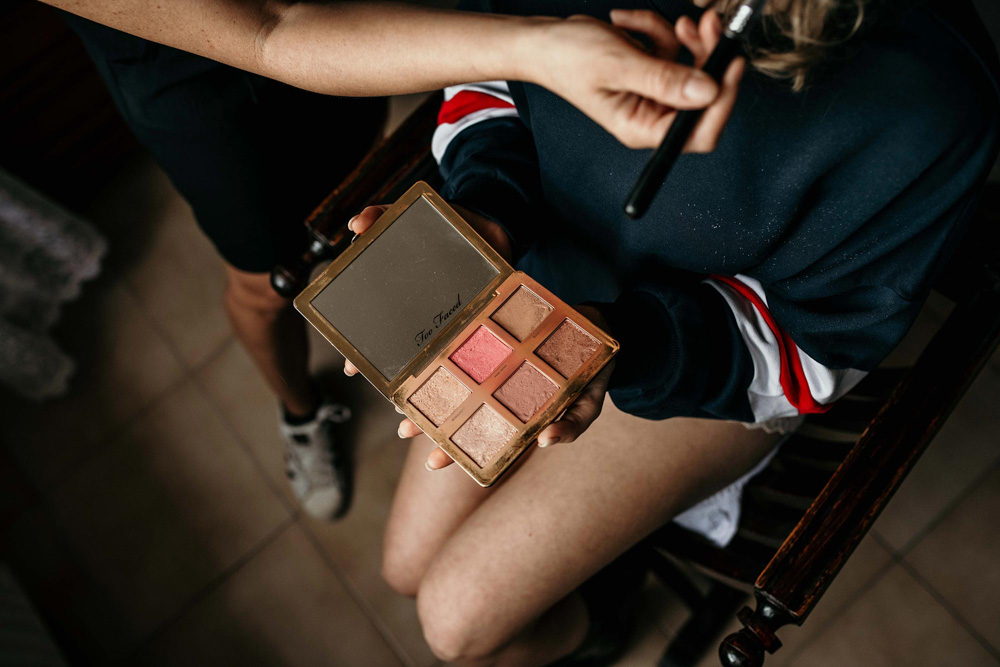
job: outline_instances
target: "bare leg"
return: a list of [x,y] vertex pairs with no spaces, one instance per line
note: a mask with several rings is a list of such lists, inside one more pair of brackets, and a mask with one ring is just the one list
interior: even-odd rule
[[308,415],[316,409],[320,398],[308,375],[308,343],[304,320],[295,313],[290,302],[276,293],[270,285],[269,276],[263,273],[247,273],[226,264],[228,282],[225,294],[225,305],[230,322],[237,337],[248,352],[266,381],[287,411],[294,416]]
[[[409,533],[411,553],[430,563],[418,586],[418,608],[429,644],[442,659],[493,664],[544,664],[569,652],[581,641],[586,628],[586,614],[580,601],[571,594],[580,584],[623,551],[690,505],[718,490],[748,470],[774,446],[777,437],[726,422],[686,419],[651,422],[624,415],[607,403],[604,414],[578,442],[535,453],[503,486],[479,498],[438,490],[439,497],[456,497],[467,503],[462,512],[442,516],[423,486],[443,484],[422,468],[422,458],[412,455],[404,472],[404,479],[395,504],[406,504],[407,527],[391,526],[388,530]],[[474,486],[471,481],[455,478],[455,485]],[[451,530],[451,536],[442,541],[441,534]],[[387,550],[400,541],[387,541]]]

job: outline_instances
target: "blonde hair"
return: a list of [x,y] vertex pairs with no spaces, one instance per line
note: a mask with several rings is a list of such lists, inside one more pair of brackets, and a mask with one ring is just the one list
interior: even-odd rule
[[[844,56],[848,48],[872,21],[874,0],[768,0],[755,35],[748,43],[748,55],[751,66],[758,71],[773,78],[789,80],[794,91],[800,91],[820,67]],[[740,0],[713,0],[710,6],[729,20]]]

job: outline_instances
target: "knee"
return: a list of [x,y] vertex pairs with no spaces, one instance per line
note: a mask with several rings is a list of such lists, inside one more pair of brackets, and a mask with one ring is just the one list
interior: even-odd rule
[[382,579],[396,592],[407,597],[415,597],[419,589],[422,572],[415,564],[413,558],[409,558],[400,548],[392,547],[387,542],[383,549],[381,568]]
[[492,664],[492,656],[504,646],[489,629],[490,610],[486,608],[486,597],[476,592],[474,584],[467,589],[470,579],[447,576],[443,578],[429,577],[421,584],[417,597],[417,609],[426,642],[436,657],[444,662],[476,665],[480,667]]
[[227,283],[225,293],[226,304],[232,309],[251,310],[268,313],[274,313],[284,310],[289,306],[290,302],[275,291],[271,285],[269,273],[247,273],[230,268],[227,272]]

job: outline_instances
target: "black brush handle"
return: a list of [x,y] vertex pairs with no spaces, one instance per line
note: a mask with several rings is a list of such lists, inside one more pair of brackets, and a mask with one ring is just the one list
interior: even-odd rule
[[[664,139],[646,164],[625,204],[625,214],[631,218],[637,219],[643,216],[691,135],[705,109],[679,110]],[[723,35],[707,61],[702,71],[720,83],[729,65],[740,51],[740,40]]]

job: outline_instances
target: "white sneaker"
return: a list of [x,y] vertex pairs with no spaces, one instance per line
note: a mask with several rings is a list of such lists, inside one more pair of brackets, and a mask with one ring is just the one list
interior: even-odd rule
[[336,425],[346,422],[350,417],[350,409],[343,405],[325,402],[317,410],[316,417],[310,422],[299,425],[287,424],[279,407],[279,430],[285,442],[286,473],[295,496],[305,511],[313,517],[325,520],[333,520],[340,517],[347,508],[350,495],[350,472],[347,458],[336,436]]

